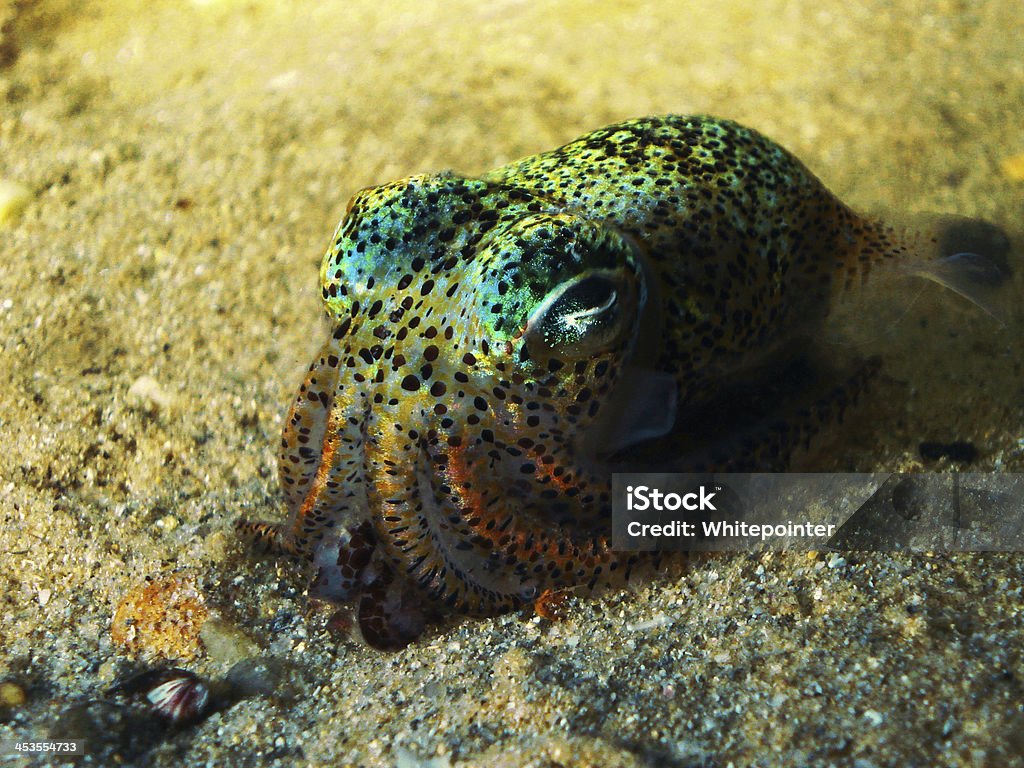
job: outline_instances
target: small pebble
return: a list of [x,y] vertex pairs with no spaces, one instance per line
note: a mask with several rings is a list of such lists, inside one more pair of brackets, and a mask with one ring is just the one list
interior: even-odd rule
[[23,687],[17,683],[12,681],[0,682],[0,707],[7,707],[11,708],[21,706],[25,704],[27,700],[27,695]]
[[660,614],[648,620],[632,624],[626,624],[626,631],[639,631],[643,632],[671,624],[674,620],[666,614]]
[[179,523],[178,519],[172,515],[167,515],[156,521],[156,526],[167,532],[170,532],[174,530],[178,527]]
[[210,658],[215,661],[228,665],[235,664],[244,659],[258,655],[260,651],[260,647],[237,626],[221,619],[211,618],[206,621],[200,630],[199,635]]
[[152,412],[167,411],[173,404],[173,397],[163,389],[153,377],[145,375],[138,378],[131,386],[128,391],[129,399],[145,410]]
[[12,181],[0,179],[0,225],[8,223],[16,219],[27,206],[32,197],[32,193],[27,187]]

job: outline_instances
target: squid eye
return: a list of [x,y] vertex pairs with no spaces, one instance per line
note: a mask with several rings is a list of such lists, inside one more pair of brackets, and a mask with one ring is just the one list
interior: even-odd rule
[[551,292],[531,318],[530,331],[544,341],[544,345],[553,350],[574,348],[583,353],[591,353],[611,345],[618,339],[623,326],[627,321],[623,304],[628,298],[628,292],[616,281],[600,275],[588,275],[563,284]]

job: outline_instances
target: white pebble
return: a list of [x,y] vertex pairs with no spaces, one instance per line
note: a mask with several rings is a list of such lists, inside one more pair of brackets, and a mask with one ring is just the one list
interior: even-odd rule
[[868,721],[871,726],[876,727],[880,726],[884,721],[884,716],[880,713],[874,710],[869,710],[864,713],[864,718]]
[[163,389],[153,377],[144,375],[138,378],[128,390],[129,398],[148,409],[156,411],[169,409],[173,402],[173,397]]

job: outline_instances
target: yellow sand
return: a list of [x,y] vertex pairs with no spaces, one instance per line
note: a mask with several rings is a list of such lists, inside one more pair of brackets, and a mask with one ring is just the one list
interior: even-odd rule
[[[577,602],[568,621],[556,624],[515,616],[448,623],[403,653],[384,657],[326,631],[327,611],[309,611],[298,566],[251,558],[231,538],[234,518],[278,518],[274,452],[287,403],[323,334],[316,281],[318,261],[350,194],[364,185],[449,166],[470,174],[555,145],[605,123],[653,112],[711,112],[749,123],[787,145],[851,205],[884,212],[942,210],[987,217],[1019,233],[1024,201],[1008,159],[1024,153],[1020,107],[1024,102],[1020,0],[979,2],[729,0],[721,3],[568,0],[271,2],[52,2],[10,3],[0,11],[0,175],[32,193],[0,231],[0,681],[11,679],[29,698],[0,705],[0,738],[84,735],[98,764],[168,765],[271,761],[339,765],[711,765],[856,764],[1007,765],[1024,750],[1020,695],[1024,566],[1017,556],[848,555],[843,563],[799,556],[704,558],[683,576]],[[976,469],[1024,470],[1021,321],[1000,333],[987,318],[925,291],[898,332],[879,340],[887,377],[851,426],[829,448],[836,468],[918,467],[920,440],[972,440],[982,453]],[[195,580],[204,603],[271,663],[274,695],[248,697],[193,728],[153,734],[101,694],[133,669],[109,638],[114,608],[137,584],[174,573]],[[220,681],[239,654],[231,648],[202,656],[189,668]]]

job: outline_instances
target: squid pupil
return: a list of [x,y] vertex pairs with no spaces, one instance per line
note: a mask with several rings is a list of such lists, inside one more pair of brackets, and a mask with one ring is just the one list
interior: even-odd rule
[[544,338],[549,344],[556,345],[576,342],[586,335],[598,329],[607,328],[613,325],[618,314],[617,293],[615,285],[610,281],[601,277],[591,276],[580,281],[566,291],[551,305],[543,321]]

